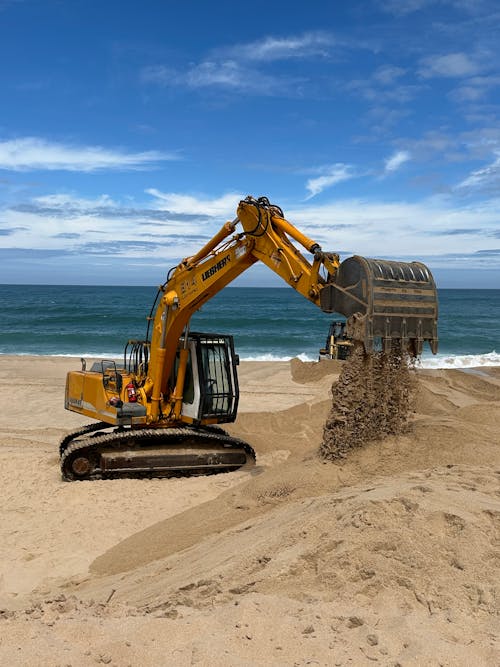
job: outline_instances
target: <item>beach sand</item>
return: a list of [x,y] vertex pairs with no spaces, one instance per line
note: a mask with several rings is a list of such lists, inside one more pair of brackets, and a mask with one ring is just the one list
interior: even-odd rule
[[59,478],[58,441],[65,432],[89,421],[63,409],[65,373],[80,366],[78,359],[0,356],[0,384],[4,407],[0,428],[0,460],[2,495],[0,536],[0,664],[60,667],[105,664],[124,666],[193,665],[498,665],[500,652],[500,368],[418,371],[418,387],[407,432],[364,445],[336,463],[318,458],[323,426],[330,407],[330,386],[339,373],[339,362],[243,362],[240,367],[241,402],[238,420],[227,429],[250,442],[258,454],[256,467],[227,474],[184,479],[120,480],[65,483]]

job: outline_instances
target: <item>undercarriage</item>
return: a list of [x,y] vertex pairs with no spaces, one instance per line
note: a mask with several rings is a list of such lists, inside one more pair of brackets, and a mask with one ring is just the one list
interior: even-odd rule
[[243,466],[255,464],[255,452],[249,444],[230,435],[220,427],[206,426],[200,428],[184,427],[146,429],[116,428],[101,421],[81,428],[65,436],[60,443],[61,471],[64,480],[70,481],[128,477],[162,477],[206,474],[237,470]]

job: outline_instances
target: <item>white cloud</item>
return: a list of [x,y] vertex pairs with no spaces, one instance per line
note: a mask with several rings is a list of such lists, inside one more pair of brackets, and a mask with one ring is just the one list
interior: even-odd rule
[[156,151],[150,151],[138,153],[128,153],[118,150],[112,150],[99,146],[77,146],[58,143],[35,137],[27,137],[0,142],[0,169],[15,171],[46,170],[58,170],[84,172],[91,172],[103,170],[137,170],[150,168],[158,161],[178,159],[172,154],[163,153]]
[[239,193],[230,193],[218,198],[211,199],[205,198],[199,198],[189,195],[174,193],[164,193],[156,189],[152,188],[145,191],[156,199],[155,208],[162,210],[167,210],[179,214],[196,215],[223,216],[234,219],[238,202],[244,197]]
[[405,105],[419,94],[422,88],[421,86],[412,84],[406,85],[398,82],[396,77],[390,82],[390,75],[388,72],[378,77],[376,72],[370,79],[353,79],[348,81],[345,86],[347,90],[356,93],[372,104],[378,105],[383,104],[390,104],[394,110],[394,103],[401,105]]
[[377,68],[373,75],[373,79],[377,82],[382,85],[392,85],[401,77],[406,73],[406,70],[397,66],[388,65]]
[[180,86],[198,90],[215,87],[233,90],[243,90],[247,93],[257,93],[267,95],[274,95],[284,92],[294,92],[298,81],[289,77],[279,77],[265,74],[244,66],[233,60],[217,61],[213,60],[192,65],[185,70],[175,70],[161,65],[157,65],[144,68],[141,74],[141,80],[145,83],[149,83],[161,86]]
[[225,88],[269,95],[275,95],[283,92],[297,94],[297,86],[303,81],[288,74],[275,75],[263,72],[265,64],[294,58],[299,59],[328,56],[334,41],[333,37],[327,33],[319,32],[309,32],[301,35],[288,37],[277,37],[269,36],[259,40],[216,49],[199,62],[191,63],[183,68],[174,68],[161,64],[151,65],[143,68],[140,74],[140,80],[144,83],[166,86],[182,86],[193,89],[200,89],[212,87]]
[[116,206],[116,203],[107,195],[102,195],[94,199],[80,198],[74,196],[70,194],[59,193],[57,194],[52,194],[36,197],[32,200],[37,206],[63,210],[71,207],[72,209],[89,210],[102,207],[107,207]]
[[242,73],[238,65],[235,62],[229,61],[221,63],[206,62],[202,63],[197,67],[192,69],[187,76],[188,83],[193,87],[199,87],[215,85],[222,85],[230,87],[240,87],[242,84]]
[[202,223],[193,216],[171,213],[159,215],[160,210],[155,199],[153,205],[131,208],[115,201],[106,194],[92,199],[76,196],[72,194],[47,194],[24,202],[16,206],[0,208],[0,248],[22,249],[34,251],[55,251],[72,254],[80,261],[87,253],[93,256],[106,254],[138,259],[157,258],[170,259],[194,253],[205,243],[206,235],[211,235],[220,227],[220,221],[211,221],[212,226]]
[[485,89],[480,87],[475,87],[471,85],[465,85],[461,86],[450,93],[450,98],[457,102],[476,102],[480,100],[484,97],[485,93]]
[[383,11],[397,15],[401,15],[403,16],[420,10],[432,3],[434,0],[383,0],[380,6]]
[[161,65],[155,65],[144,68],[141,74],[141,78],[143,82],[167,86],[170,85],[184,85],[194,88],[200,88],[218,85],[235,88],[242,87],[245,81],[245,73],[236,62],[232,61],[219,62],[211,61],[206,61],[192,66],[183,71],[174,69]]
[[[493,250],[499,247],[498,233],[500,229],[500,199],[458,207],[449,197],[433,197],[414,203],[399,201],[385,202],[372,199],[344,199],[315,206],[305,206],[284,211],[285,217],[311,238],[319,242],[325,250],[341,252],[343,259],[350,254],[358,254],[370,257],[422,258],[443,255],[447,253],[474,253],[485,250]],[[475,234],[470,230],[477,230]]]
[[334,42],[332,36],[326,33],[318,32],[308,32],[299,36],[287,37],[269,37],[253,42],[245,44],[237,45],[224,51],[240,59],[255,61],[268,61],[282,60],[292,58],[301,58],[327,55],[330,48]]
[[402,150],[395,153],[386,160],[385,165],[385,172],[393,172],[397,170],[406,162],[411,159],[411,155],[408,151]]
[[493,188],[500,192],[500,153],[497,153],[496,159],[490,164],[485,167],[474,171],[456,187],[458,188],[471,189],[476,189],[480,190]]
[[323,174],[315,178],[309,179],[306,184],[306,188],[311,194],[306,198],[309,199],[320,193],[327,188],[332,186],[340,182],[353,178],[353,176],[350,165],[339,163],[321,169],[325,172]]
[[480,66],[476,63],[465,53],[460,52],[437,56],[430,56],[422,59],[419,73],[424,78],[444,77],[453,78],[466,77],[473,76],[481,70]]
[[[0,212],[0,249],[24,249],[29,262],[29,253],[54,252],[86,264],[89,271],[103,258],[122,263],[125,270],[130,261],[145,262],[150,270],[155,264],[163,268],[166,260],[174,262],[197,252],[220,227],[224,219],[233,219],[241,194],[235,193],[212,198],[174,193],[164,193],[151,189],[152,201],[135,209],[120,205],[106,195],[91,199],[65,194],[48,194],[32,200],[17,208],[4,207]],[[445,266],[450,255],[472,257],[470,265],[498,267],[500,259],[498,252],[500,233],[500,198],[458,207],[450,197],[436,197],[413,203],[398,201],[384,202],[377,199],[343,199],[318,205],[285,206],[285,217],[326,250],[341,252],[342,260],[353,253],[371,257],[393,257],[405,260],[412,258]],[[159,218],[158,212],[163,207],[170,212]]]
[[460,102],[475,102],[486,96],[491,90],[500,86],[500,76],[479,76],[468,78],[466,82],[450,93],[451,99]]

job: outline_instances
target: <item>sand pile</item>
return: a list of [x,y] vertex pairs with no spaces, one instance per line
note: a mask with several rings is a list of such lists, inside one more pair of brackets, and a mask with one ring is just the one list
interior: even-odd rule
[[[75,417],[60,407],[68,361],[51,362],[46,374],[43,362],[2,358],[0,362],[0,385],[11,388],[12,373],[20,379],[12,410],[5,416],[0,441],[3,499],[0,532],[0,663],[12,665],[205,665],[397,665],[493,665],[498,656],[500,501],[500,371],[416,371],[417,383],[408,429],[350,450],[348,457],[327,462],[316,454],[331,405],[327,392],[339,370],[324,374],[324,365],[243,364],[241,368],[242,410],[231,431],[250,441],[257,451],[257,466],[251,471],[184,480],[124,480],[63,484],[57,470],[57,440],[64,430],[76,426]],[[36,420],[26,419],[26,406],[32,404]],[[30,398],[41,393],[49,410]]]

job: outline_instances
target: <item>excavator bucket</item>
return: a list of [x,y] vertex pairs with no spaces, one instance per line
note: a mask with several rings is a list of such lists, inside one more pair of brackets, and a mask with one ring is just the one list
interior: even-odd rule
[[340,313],[347,318],[347,334],[353,339],[362,342],[367,353],[371,353],[379,341],[384,351],[390,350],[393,341],[398,341],[411,356],[418,356],[422,352],[424,341],[428,341],[432,352],[436,354],[438,345],[437,328],[438,303],[436,286],[431,273],[425,265],[419,262],[406,263],[352,256],[341,263],[334,281],[325,285],[320,294],[320,304],[323,311]]

